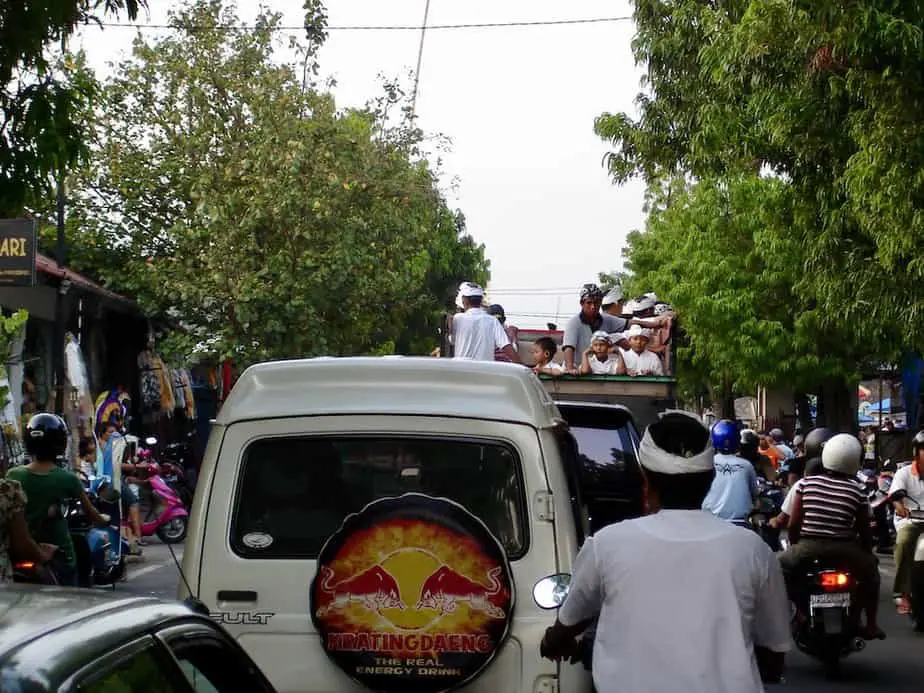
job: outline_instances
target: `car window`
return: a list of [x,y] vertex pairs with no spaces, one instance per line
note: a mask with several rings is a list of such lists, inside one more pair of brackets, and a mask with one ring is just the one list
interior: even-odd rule
[[251,663],[218,639],[197,637],[190,641],[171,641],[169,644],[184,674],[194,690],[198,693],[236,693],[241,690],[250,693],[259,693],[267,690]]
[[[483,521],[504,546],[511,559],[523,555],[526,549],[525,508],[519,458],[511,447],[501,443],[439,438],[381,437],[377,436],[315,437],[266,438],[254,442],[245,450],[231,527],[231,548],[243,558],[314,558],[348,513],[357,512],[374,500],[414,492],[450,499],[459,503]],[[272,537],[271,543],[257,542],[244,537],[262,534]]]
[[589,517],[589,530],[591,534],[609,524],[641,515],[643,511],[643,488],[640,468],[637,457],[638,436],[628,409],[559,403],[560,410],[569,425],[569,430],[577,444],[575,459],[580,494]]
[[160,655],[153,644],[149,647],[137,652],[113,665],[100,665],[106,667],[102,673],[94,674],[90,680],[79,684],[78,689],[81,693],[136,693],[140,691],[147,693],[187,693],[184,686],[170,677],[171,664],[168,656]]

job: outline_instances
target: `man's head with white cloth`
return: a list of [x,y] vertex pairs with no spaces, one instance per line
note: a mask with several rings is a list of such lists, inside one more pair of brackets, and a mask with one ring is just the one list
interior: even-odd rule
[[465,310],[474,307],[481,307],[482,302],[485,294],[483,288],[474,282],[461,282],[456,299],[456,304],[460,309]]
[[649,513],[661,510],[698,510],[709,491],[715,474],[714,465],[715,450],[712,446],[709,429],[695,415],[679,410],[670,410],[660,415],[658,420],[647,427],[639,448],[639,460],[643,471]]

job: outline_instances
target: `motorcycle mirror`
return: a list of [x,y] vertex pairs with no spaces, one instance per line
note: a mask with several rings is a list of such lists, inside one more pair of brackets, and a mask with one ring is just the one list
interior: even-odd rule
[[570,589],[571,575],[566,573],[560,573],[547,576],[536,583],[533,590],[533,594],[534,600],[539,607],[543,609],[554,609],[560,607],[564,601]]
[[149,437],[145,439],[145,444],[149,446],[154,446],[157,444],[158,440],[156,437],[152,436]]
[[907,492],[903,489],[897,489],[889,495],[889,501],[893,502],[896,501],[901,500],[907,496]]

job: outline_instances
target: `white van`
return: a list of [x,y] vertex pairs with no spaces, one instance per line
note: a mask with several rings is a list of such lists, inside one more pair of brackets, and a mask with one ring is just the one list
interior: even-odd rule
[[402,691],[432,693],[462,686],[473,693],[580,693],[591,690],[590,674],[582,665],[555,664],[539,657],[539,642],[556,613],[539,607],[533,588],[547,577],[569,573],[586,528],[575,483],[574,443],[554,402],[530,370],[512,364],[428,358],[344,358],[272,362],[251,367],[241,376],[214,423],[201,469],[182,565],[190,590],[235,637],[280,692]]

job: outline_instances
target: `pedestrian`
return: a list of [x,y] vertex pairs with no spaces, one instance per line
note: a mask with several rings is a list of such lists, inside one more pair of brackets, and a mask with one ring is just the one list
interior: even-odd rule
[[763,693],[762,682],[779,682],[786,652],[790,649],[790,612],[782,572],[771,550],[758,535],[700,510],[716,474],[709,430],[692,414],[670,410],[647,428],[638,452],[644,478],[649,515],[606,526],[585,540],[572,567],[570,588],[554,625],[546,631],[540,654],[556,661],[577,653],[576,638],[597,618],[592,661],[593,680],[598,693]]
[[464,281],[460,286],[457,302],[464,311],[454,316],[452,323],[452,336],[455,358],[485,361],[495,361],[495,349],[500,350],[505,357],[514,363],[521,363],[519,355],[513,347],[501,322],[483,308],[484,290],[476,284]]

